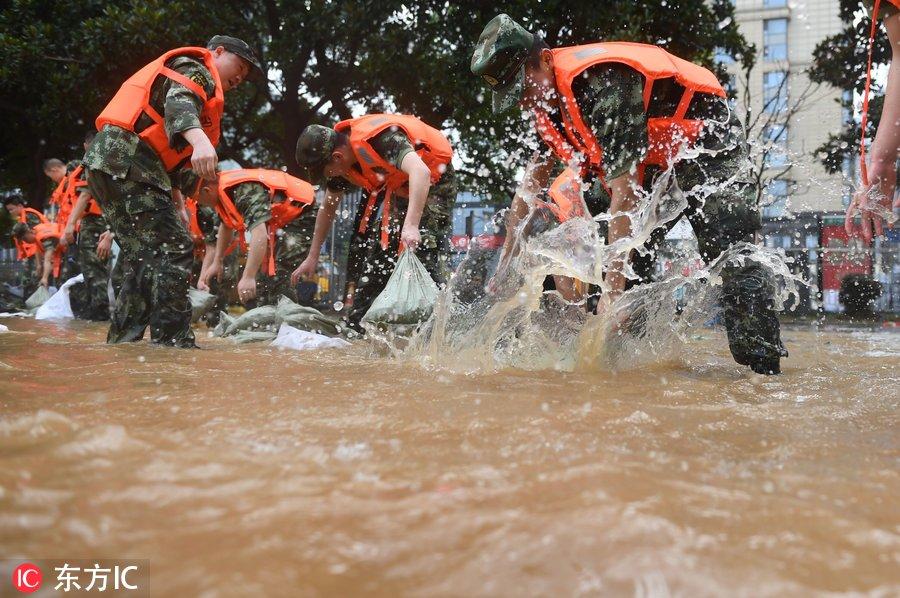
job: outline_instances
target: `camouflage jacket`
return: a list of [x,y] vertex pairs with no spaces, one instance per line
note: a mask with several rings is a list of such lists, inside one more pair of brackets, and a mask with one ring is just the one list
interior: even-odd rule
[[[134,133],[109,124],[97,134],[85,157],[85,164],[89,169],[102,171],[113,176],[147,184],[169,192],[173,185],[170,177],[157,154]],[[193,92],[182,85],[164,77],[160,77],[152,86],[150,104],[164,119],[164,125],[171,147],[181,150],[188,144],[180,133],[192,128],[200,128],[201,99]],[[212,74],[199,62],[189,57],[177,57],[166,63],[169,67],[199,84],[211,96],[216,91]],[[139,132],[152,122],[147,115],[141,115],[135,127]]]

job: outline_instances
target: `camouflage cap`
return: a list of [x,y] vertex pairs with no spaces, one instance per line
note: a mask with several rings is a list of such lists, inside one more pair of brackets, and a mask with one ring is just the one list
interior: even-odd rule
[[298,164],[307,170],[306,180],[313,185],[319,184],[324,175],[323,171],[330,159],[335,147],[338,134],[334,129],[320,125],[313,124],[306,127],[297,140],[295,155]]
[[480,36],[473,53],[470,66],[472,73],[483,78],[492,89],[492,106],[495,113],[505,111],[517,103],[521,98],[524,87],[525,65],[535,41],[535,36],[529,32],[506,14],[500,14],[490,21],[485,27]]
[[22,222],[18,222],[11,228],[11,233],[13,237],[20,239],[28,232],[29,228],[27,224]]
[[260,61],[256,54],[247,43],[240,39],[235,37],[223,35],[214,35],[207,43],[207,49],[213,50],[221,45],[227,51],[232,53],[242,58],[251,65],[251,76],[256,75],[257,78],[266,79],[265,74]]

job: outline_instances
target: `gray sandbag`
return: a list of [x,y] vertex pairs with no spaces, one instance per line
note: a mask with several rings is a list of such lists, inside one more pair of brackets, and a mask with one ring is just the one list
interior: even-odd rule
[[51,295],[48,289],[43,286],[38,286],[37,290],[28,297],[25,302],[26,306],[29,310],[35,310],[42,305],[48,300],[50,299]]
[[281,296],[276,307],[276,312],[279,325],[285,324],[298,329],[336,337],[339,333],[338,321],[325,315],[316,309],[300,305],[294,302],[287,297]]
[[237,318],[224,311],[220,311],[219,323],[215,327],[212,332],[213,336],[220,337],[224,336],[227,329]]
[[426,320],[431,314],[439,292],[438,288],[421,262],[412,251],[406,250],[401,254],[396,267],[383,290],[375,299],[361,321],[364,327],[401,333],[411,332],[420,323]]
[[193,288],[189,288],[189,298],[191,305],[192,313],[191,322],[196,323],[214,307],[216,300],[216,296],[208,292]]
[[227,337],[233,342],[239,344],[267,341],[272,341],[277,338],[277,332],[267,328],[260,330],[239,330]]
[[271,329],[273,333],[277,331],[278,326],[276,308],[273,306],[260,306],[246,312],[238,317],[227,327],[223,336],[229,336],[234,334],[239,331],[248,330],[258,331],[265,328]]

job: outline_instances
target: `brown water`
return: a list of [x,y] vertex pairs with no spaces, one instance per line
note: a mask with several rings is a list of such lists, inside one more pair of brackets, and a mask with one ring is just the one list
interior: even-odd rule
[[368,357],[365,350],[298,354],[201,338],[203,351],[183,352],[145,345],[106,347],[102,325],[3,320],[13,331],[0,337],[0,558],[150,559],[154,595],[192,596],[315,595],[724,595],[779,596],[830,593],[900,594],[900,438],[897,418],[900,393],[900,333],[786,331],[790,354],[781,377],[759,377],[730,362],[722,333],[706,330],[671,363],[620,373],[504,372],[483,376],[454,374]]

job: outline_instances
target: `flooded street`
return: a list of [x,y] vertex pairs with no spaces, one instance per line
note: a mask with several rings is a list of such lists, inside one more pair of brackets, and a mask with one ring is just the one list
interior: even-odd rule
[[201,351],[176,351],[146,345],[106,346],[104,326],[79,322],[60,324],[10,319],[0,339],[0,550],[5,558],[150,559],[154,595],[214,596],[289,595],[720,595],[779,596],[839,592],[884,596],[900,594],[900,433],[900,335],[891,332],[786,330],[783,339],[791,352],[781,377],[759,377],[732,362],[722,330],[705,329],[670,362],[617,373],[523,372],[465,375],[370,357],[363,345],[346,352],[283,353],[260,345],[236,345],[200,334]]

